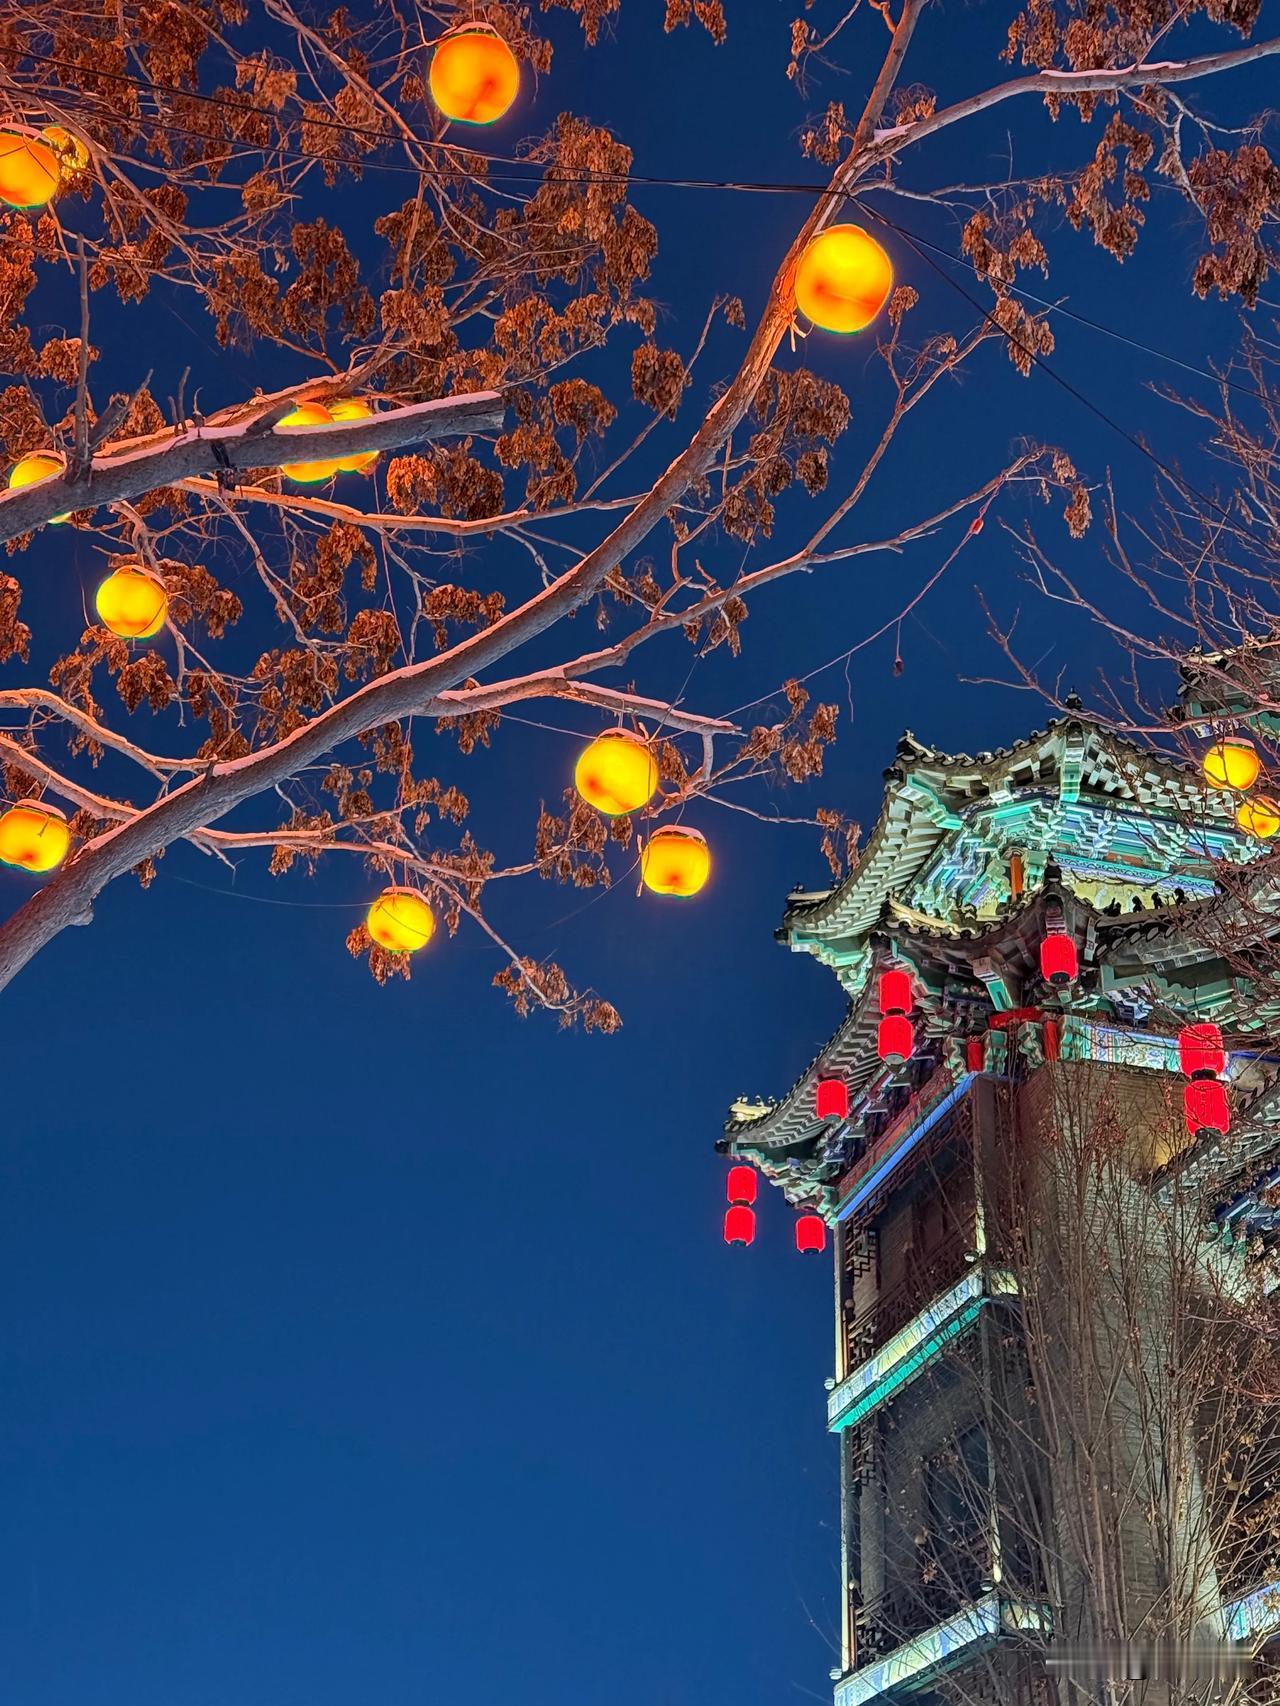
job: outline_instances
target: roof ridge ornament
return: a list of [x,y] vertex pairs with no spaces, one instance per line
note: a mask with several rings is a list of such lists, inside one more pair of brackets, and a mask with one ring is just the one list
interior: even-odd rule
[[935,755],[934,750],[920,741],[910,729],[905,729],[899,738],[895,748],[895,758],[916,758]]
[[1064,805],[1074,805],[1078,803],[1081,789],[1086,748],[1086,737],[1084,728],[1078,721],[1065,723],[1059,767],[1059,800]]

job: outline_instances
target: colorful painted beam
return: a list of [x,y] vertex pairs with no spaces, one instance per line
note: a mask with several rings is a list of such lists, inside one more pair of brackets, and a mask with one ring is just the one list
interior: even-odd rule
[[966,1093],[975,1074],[966,1073],[957,1078],[950,1089],[931,1105],[921,1106],[914,1104],[905,1111],[904,1119],[877,1142],[851,1180],[844,1183],[844,1193],[836,1208],[836,1219],[848,1220],[877,1188],[883,1183],[936,1124]]
[[1016,1297],[1018,1289],[1014,1275],[1006,1270],[973,1268],[952,1288],[940,1295],[834,1389],[828,1399],[828,1430],[836,1433],[859,1423],[938,1359],[954,1339],[974,1324],[983,1306],[1000,1298]]
[[1030,1631],[1047,1632],[1047,1614],[1039,1607],[991,1594],[968,1606],[952,1618],[929,1629],[871,1665],[862,1668],[839,1680],[835,1689],[834,1706],[862,1706],[900,1691],[910,1693],[935,1677],[971,1659],[1005,1635]]
[[1255,1643],[1280,1631],[1280,1580],[1271,1583],[1236,1601],[1223,1605],[1223,1616],[1226,1638],[1231,1641]]

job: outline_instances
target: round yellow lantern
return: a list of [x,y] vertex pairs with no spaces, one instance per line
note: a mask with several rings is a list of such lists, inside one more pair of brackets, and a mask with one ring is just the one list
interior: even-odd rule
[[519,65],[508,43],[492,30],[471,27],[446,37],[435,50],[429,70],[429,90],[439,110],[450,120],[479,124],[490,124],[503,116],[513,104],[519,89]]
[[[22,456],[9,472],[8,485],[10,489],[24,488],[64,472],[65,463],[59,454],[47,452],[35,452]],[[50,518],[54,524],[66,522],[71,512],[65,512],[61,515]]]
[[114,571],[96,590],[95,605],[100,619],[113,634],[126,639],[146,639],[158,633],[165,621],[168,605],[167,592],[162,582],[138,565],[126,565]]
[[1280,805],[1273,799],[1259,795],[1243,801],[1237,809],[1236,820],[1240,827],[1249,834],[1260,839],[1268,839],[1280,832]]
[[[348,421],[373,417],[375,412],[369,404],[359,398],[344,398],[329,404],[329,414],[333,421]],[[351,454],[336,464],[339,472],[364,472],[377,461],[378,451]]]
[[645,805],[657,789],[659,777],[657,764],[649,747],[641,737],[625,729],[612,729],[597,737],[580,756],[575,767],[575,786],[582,799],[607,816],[622,816]]
[[37,802],[27,801],[12,805],[0,815],[0,863],[38,873],[51,870],[63,861],[70,843],[70,832],[64,814],[55,807]]
[[43,207],[51,200],[59,187],[60,177],[58,156],[49,143],[39,138],[12,132],[0,132],[0,200],[12,207],[26,209]]
[[1261,769],[1261,760],[1253,742],[1242,737],[1225,737],[1215,742],[1203,755],[1202,768],[1207,781],[1215,788],[1244,791],[1250,788],[1257,779]]
[[60,178],[64,180],[78,175],[86,169],[90,160],[89,152],[83,141],[61,126],[53,125],[43,128],[41,135],[56,157]]
[[410,953],[422,948],[431,938],[435,929],[434,916],[426,899],[419,891],[410,887],[390,886],[383,890],[370,908],[366,918],[366,925],[373,942],[389,952]]
[[[281,471],[288,478],[298,483],[320,483],[333,477],[338,472],[339,462],[331,460],[281,464]],[[277,424],[282,427],[314,426],[330,422],[333,418],[331,412],[324,404],[316,402],[301,402]]]
[[705,837],[697,830],[680,826],[666,826],[656,830],[646,843],[641,854],[641,878],[646,887],[658,894],[687,897],[699,892],[708,880],[711,868],[711,856]]
[[893,286],[893,269],[887,253],[867,232],[854,224],[835,225],[813,237],[796,267],[795,292],[797,307],[819,328],[840,333],[854,333],[868,326],[880,312]]

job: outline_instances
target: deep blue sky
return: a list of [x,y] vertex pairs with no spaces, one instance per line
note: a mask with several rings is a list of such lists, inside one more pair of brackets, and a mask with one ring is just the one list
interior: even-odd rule
[[[104,897],[92,930],[67,930],[4,996],[5,1114],[0,1129],[0,1670],[5,1706],[482,1706],[509,1693],[525,1706],[762,1706],[826,1696],[837,1614],[836,1454],[821,1425],[831,1339],[828,1267],[795,1257],[783,1205],[766,1201],[756,1248],[729,1254],[719,1242],[722,1169],[711,1148],[731,1096],[784,1090],[840,1017],[834,983],[771,941],[788,886],[824,875],[810,832],[764,825],[706,806],[695,819],[716,840],[717,877],[696,906],[640,907],[628,882],[598,900],[538,885],[497,903],[498,917],[529,951],[553,955],[622,1008],[626,1029],[608,1041],[516,1019],[489,986],[494,956],[467,932],[423,955],[411,983],[378,990],[341,945],[365,893],[355,866],[279,885],[248,861],[235,881],[184,849],[170,854],[149,894],[124,881]],[[634,146],[639,173],[790,180],[818,177],[794,146],[803,119],[835,94],[856,105],[884,32],[870,12],[841,41],[848,76],[827,75],[802,102],[782,75],[793,0],[730,5],[730,44],[717,52],[699,31],[664,38],[653,7],[627,3],[612,39],[584,56],[566,19],[551,21],[559,52],[525,128],[566,107],[610,123]],[[841,670],[815,684],[847,707],[822,787],[755,797],[785,815],[829,801],[870,822],[899,730],[970,749],[1013,737],[1043,715],[1029,696],[958,685],[959,675],[999,673],[972,590],[978,580],[1086,689],[1100,660],[1086,633],[1065,631],[1019,587],[1007,541],[993,524],[905,632],[906,674],[894,680],[883,644],[856,659],[847,693]],[[867,531],[905,522],[986,476],[1023,434],[1063,441],[1093,479],[1113,467],[1129,509],[1146,504],[1152,468],[1043,376],[1024,385],[994,351],[902,441],[868,507]],[[754,605],[739,665],[717,654],[694,673],[688,703],[717,712],[819,663],[889,615],[954,544],[954,535],[909,557],[797,582]],[[752,313],[805,202],[655,188],[636,197],[661,230],[662,340],[688,348],[714,291],[741,293]],[[1196,232],[1182,206],[1161,190],[1140,256],[1121,270],[1067,230],[1056,235],[1053,284],[1080,312],[1195,362],[1226,345],[1232,314],[1189,295]],[[211,404],[302,373],[218,353],[192,309],[154,301],[113,326],[117,383],[128,383],[143,343],[163,396],[188,362]],[[572,739],[513,726],[495,750],[454,772],[477,800],[480,835],[517,854],[539,797],[555,799],[572,765]],[[1057,367],[1169,458],[1190,448],[1181,421],[1140,387],[1178,376],[1124,346],[1063,322]],[[916,185],[995,175],[1011,145],[1020,171],[1075,157],[1077,121],[1010,106],[905,168]],[[936,4],[923,23],[909,76],[953,96],[995,79],[1004,8]],[[95,561],[87,540],[46,534],[19,565],[49,646],[70,644]],[[836,460],[835,488],[878,425],[867,345],[813,337],[801,354],[852,391],[856,421]],[[960,300],[904,253],[898,270],[922,291],[921,325],[963,324]],[[1237,116],[1263,104],[1261,78],[1215,84],[1214,111]],[[339,209],[356,245],[387,192],[374,178]],[[949,224],[919,204],[893,204],[893,215],[945,242]],[[689,664],[678,640],[641,679],[679,682]],[[1111,591],[1093,544],[1072,559],[1095,591]],[[740,346],[725,336],[687,411]],[[3,874],[0,910],[26,893],[23,878]],[[478,553],[477,585],[507,571]]]

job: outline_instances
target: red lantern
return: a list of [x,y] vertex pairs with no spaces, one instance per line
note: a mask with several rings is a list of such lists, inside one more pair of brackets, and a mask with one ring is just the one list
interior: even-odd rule
[[730,1169],[727,1178],[727,1200],[732,1204],[751,1205],[756,1201],[758,1185],[757,1174],[752,1167],[745,1165],[736,1165]]
[[914,1051],[914,1032],[910,1020],[904,1015],[888,1015],[880,1020],[877,1037],[877,1052],[881,1060],[892,1065],[900,1064],[911,1058]]
[[1183,1075],[1192,1080],[1208,1077],[1217,1077],[1225,1071],[1227,1058],[1222,1042],[1221,1030],[1215,1023],[1199,1023],[1184,1027],[1178,1037],[1180,1068]]
[[748,1246],[755,1240],[755,1215],[752,1209],[744,1205],[732,1205],[725,1211],[723,1236],[726,1244]]
[[832,1118],[841,1119],[848,1118],[849,1100],[848,1088],[844,1080],[838,1077],[821,1077],[817,1080],[815,1097],[817,1118],[822,1119]]
[[807,1214],[799,1217],[795,1224],[795,1241],[797,1250],[801,1253],[823,1253],[826,1245],[826,1225],[821,1216],[814,1214]]
[[1074,982],[1078,975],[1078,957],[1074,938],[1063,933],[1053,932],[1043,939],[1040,948],[1040,966],[1043,977],[1053,985],[1063,986]]
[[881,1014],[909,1013],[914,1003],[911,974],[903,968],[887,970],[880,975],[878,987],[879,1006]]
[[1216,1078],[1202,1078],[1192,1080],[1184,1086],[1184,1108],[1186,1128],[1190,1135],[1196,1138],[1210,1131],[1225,1135],[1230,1129],[1229,1107],[1226,1087]]
[[966,1070],[973,1073],[983,1072],[985,1065],[985,1037],[972,1037],[966,1040],[965,1050]]

